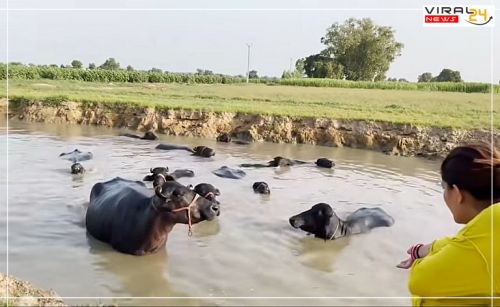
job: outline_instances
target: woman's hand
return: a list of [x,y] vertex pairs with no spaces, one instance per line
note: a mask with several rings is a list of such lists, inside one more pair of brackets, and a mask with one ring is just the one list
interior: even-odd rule
[[407,254],[410,254],[410,257],[407,259],[400,262],[397,266],[399,268],[406,269],[410,268],[413,263],[415,260],[412,256],[411,258],[412,249],[415,246],[411,246],[407,251]]
[[407,259],[400,262],[397,266],[399,268],[406,269],[410,268],[414,261],[414,259],[412,259],[411,257]]
[[418,244],[410,247],[407,251],[407,252],[410,256],[409,258],[400,262],[396,267],[404,269],[406,269],[410,268],[415,260],[419,258],[422,258],[428,255],[430,248],[432,244]]

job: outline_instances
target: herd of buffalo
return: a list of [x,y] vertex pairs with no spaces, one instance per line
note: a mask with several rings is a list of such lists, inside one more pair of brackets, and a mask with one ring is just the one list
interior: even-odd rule
[[[192,225],[205,220],[209,221],[220,215],[221,206],[217,198],[220,194],[219,190],[211,184],[203,183],[194,186],[181,184],[177,180],[183,177],[194,177],[194,171],[187,169],[181,169],[170,172],[168,167],[156,167],[150,169],[150,174],[146,175],[142,181],[130,180],[118,177],[108,181],[96,183],[91,189],[90,201],[85,218],[86,229],[91,236],[110,245],[119,252],[135,255],[143,255],[153,253],[165,247],[168,235],[175,225],[179,223],[188,225],[190,235]],[[325,203],[318,203],[308,210],[289,218],[290,225],[325,240],[333,240],[353,234],[364,233],[373,228],[393,225],[394,219],[380,208],[360,208],[343,219],[337,216],[331,206]],[[60,154],[61,158],[71,161],[71,174],[85,174],[85,169],[80,162],[92,159],[93,153],[76,150]],[[160,144],[155,148],[163,150],[185,150],[196,156],[209,158],[216,154],[212,148],[201,146],[191,148],[186,146],[167,144]],[[276,157],[272,160],[262,164],[241,164],[240,167],[287,167],[300,164],[313,163],[280,157]],[[216,175],[225,178],[240,179],[246,175],[243,170],[224,166],[212,172]],[[262,194],[270,194],[270,186],[265,182],[254,182],[253,187],[254,192]],[[244,145],[249,143],[241,140],[233,140],[229,134],[223,133],[217,137],[217,141]],[[143,137],[131,134],[122,134],[122,136],[146,140],[158,140],[157,136],[151,132],[146,132]],[[335,164],[330,159],[320,158],[315,163],[317,167],[332,168]],[[152,182],[153,189],[147,187],[144,181]]]

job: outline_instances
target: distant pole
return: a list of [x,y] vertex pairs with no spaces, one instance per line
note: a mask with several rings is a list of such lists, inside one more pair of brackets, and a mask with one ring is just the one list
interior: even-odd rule
[[248,51],[247,68],[247,74],[246,83],[249,83],[250,64],[250,49],[252,45],[247,43]]
[[289,71],[292,72],[292,63],[293,59],[291,57],[290,60],[290,66]]

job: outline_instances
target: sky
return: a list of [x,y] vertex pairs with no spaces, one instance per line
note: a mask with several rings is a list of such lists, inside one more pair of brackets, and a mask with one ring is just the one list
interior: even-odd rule
[[[393,27],[396,40],[404,44],[402,54],[391,65],[386,77],[404,78],[414,82],[422,72],[430,72],[436,75],[444,68],[459,70],[464,80],[486,82],[500,82],[500,22],[496,22],[496,28],[426,28],[422,26],[422,7],[432,1],[410,0],[401,1],[389,0],[352,0],[348,1],[290,0],[255,0],[249,1],[210,0],[158,1],[154,0],[132,1],[128,0],[86,1],[62,0],[18,0],[14,1],[0,0],[0,43],[0,62],[18,62],[40,64],[69,64],[74,58],[82,61],[86,67],[90,61],[99,65],[112,56],[124,67],[130,65],[137,69],[149,69],[154,67],[173,72],[193,72],[199,68],[232,75],[245,74],[247,67],[247,43],[251,43],[250,68],[258,71],[258,75],[279,76],[290,67],[290,62],[320,52],[324,47],[320,41],[327,28],[336,22],[342,22],[351,17],[373,19],[376,24]],[[469,4],[491,4],[496,1],[467,0]],[[433,0],[431,4],[449,4],[449,1]],[[500,16],[500,1],[497,0],[496,19]]]

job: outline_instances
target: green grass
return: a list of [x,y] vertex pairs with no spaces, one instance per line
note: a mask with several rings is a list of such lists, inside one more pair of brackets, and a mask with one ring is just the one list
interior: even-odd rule
[[[261,84],[191,84],[139,83],[106,83],[54,80],[9,80],[9,96],[13,101],[32,100],[42,101],[53,105],[65,100],[106,104],[123,103],[131,105],[152,106],[162,109],[185,109],[221,112],[235,112],[251,114],[276,115],[313,118],[322,117],[338,119],[370,120],[427,126],[465,128],[479,128],[490,129],[491,103],[490,94],[420,91],[338,88],[326,88],[286,86],[269,86]],[[500,108],[497,103],[493,112],[495,128],[500,128]],[[0,96],[6,97],[5,81],[0,81]],[[500,94],[494,94],[494,99],[499,102]]]
[[[301,86],[324,87],[347,88],[381,89],[390,90],[407,90],[430,91],[458,92],[471,93],[490,93],[492,88],[491,84],[486,83],[468,82],[401,82],[379,81],[375,82],[367,81],[356,81],[329,79],[299,78],[301,79],[283,79],[278,82],[282,85]],[[500,93],[500,85],[494,85],[493,88],[494,93]]]

